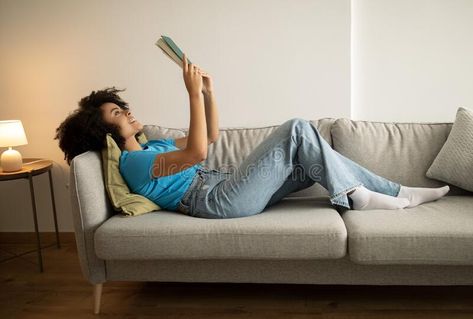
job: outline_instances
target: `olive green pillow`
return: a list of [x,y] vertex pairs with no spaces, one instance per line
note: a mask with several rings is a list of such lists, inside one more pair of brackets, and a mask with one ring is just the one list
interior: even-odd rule
[[[115,211],[120,211],[127,217],[139,215],[162,209],[161,207],[142,195],[131,193],[128,186],[119,171],[119,162],[121,154],[121,151],[109,132],[106,137],[106,143],[107,147],[102,150],[102,159],[106,189],[113,207]],[[146,136],[142,132],[138,137],[139,144],[143,144],[147,142]]]
[[458,107],[455,120],[446,141],[426,173],[426,176],[435,179],[449,183],[469,191],[473,191],[473,110],[463,107]]

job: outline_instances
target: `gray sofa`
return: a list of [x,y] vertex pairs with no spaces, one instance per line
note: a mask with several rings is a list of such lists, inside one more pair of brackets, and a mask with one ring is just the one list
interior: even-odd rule
[[[95,313],[99,313],[102,284],[107,281],[227,282],[371,285],[473,285],[473,193],[453,186],[447,196],[436,201],[405,209],[360,211],[344,209],[330,204],[327,191],[318,184],[293,193],[261,213],[250,217],[227,219],[207,219],[191,217],[178,212],[162,210],[134,217],[126,217],[113,211],[104,187],[100,153],[89,151],[75,157],[71,164],[71,196],[76,240],[81,268],[86,279],[94,285]],[[323,118],[312,122],[335,150],[380,175],[407,186],[438,187],[447,183],[425,177],[425,173],[446,140],[453,123],[390,123]],[[244,157],[279,125],[256,128],[222,128],[217,142],[209,146],[209,156],[202,164],[211,169],[225,170],[240,163]],[[175,129],[146,124],[144,131],[148,139],[185,136],[188,129]]]

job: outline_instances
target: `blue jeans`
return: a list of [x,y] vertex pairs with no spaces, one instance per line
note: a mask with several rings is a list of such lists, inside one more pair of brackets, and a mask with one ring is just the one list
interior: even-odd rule
[[283,123],[250,153],[236,169],[225,172],[203,167],[198,170],[189,188],[184,195],[179,204],[178,210],[190,216],[215,219],[244,217],[260,213],[266,208],[276,203],[290,193],[312,186],[316,182],[320,184],[329,192],[330,201],[333,205],[351,209],[352,200],[346,194],[355,188],[361,185],[373,191],[396,197],[400,189],[400,184],[377,175],[334,150],[324,139],[310,121],[298,118],[294,118]]

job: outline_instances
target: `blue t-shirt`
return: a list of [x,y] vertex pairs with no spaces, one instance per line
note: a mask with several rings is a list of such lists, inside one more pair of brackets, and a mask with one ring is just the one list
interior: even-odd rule
[[165,209],[176,211],[179,202],[189,187],[198,169],[203,166],[200,164],[196,164],[188,168],[171,175],[154,178],[152,174],[152,167],[158,154],[180,149],[175,146],[175,141],[172,137],[167,139],[149,140],[146,144],[140,144],[144,150],[132,151],[122,151],[119,164],[120,173],[126,182],[132,193],[139,194],[151,200],[161,207]]

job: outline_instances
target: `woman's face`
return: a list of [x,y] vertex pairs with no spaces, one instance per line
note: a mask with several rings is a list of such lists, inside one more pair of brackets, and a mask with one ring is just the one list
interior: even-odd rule
[[120,127],[120,134],[126,139],[135,135],[143,129],[143,125],[137,120],[134,117],[129,110],[124,110],[114,103],[105,103],[101,106],[103,117],[105,122],[116,125]]

